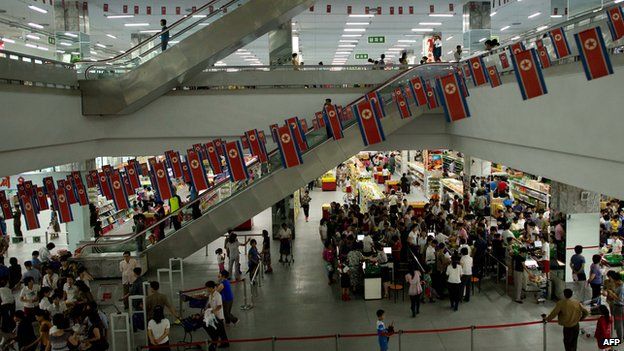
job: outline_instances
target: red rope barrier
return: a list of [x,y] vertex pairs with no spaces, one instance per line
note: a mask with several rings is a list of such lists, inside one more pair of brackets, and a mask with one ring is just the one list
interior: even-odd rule
[[[327,339],[332,339],[336,337],[336,335],[334,334],[328,334],[326,335],[309,336],[297,337],[276,337],[275,340],[278,341],[293,341],[306,340]],[[342,335],[339,336],[342,337]]]
[[512,323],[505,324],[499,325],[487,325],[475,326],[475,329],[499,329],[513,327],[525,326],[543,324],[543,321],[531,321],[533,322]]
[[[204,286],[200,287],[186,290],[180,290],[179,293],[180,294],[197,291],[204,290],[208,289]],[[243,279],[234,281],[230,281],[230,284],[234,285],[245,281],[246,280],[244,277]]]
[[405,330],[401,331],[401,333],[406,334],[426,334],[433,333],[450,332],[461,331],[470,330],[473,328],[470,326],[465,326],[461,327],[447,328],[440,329],[436,329],[416,330]]

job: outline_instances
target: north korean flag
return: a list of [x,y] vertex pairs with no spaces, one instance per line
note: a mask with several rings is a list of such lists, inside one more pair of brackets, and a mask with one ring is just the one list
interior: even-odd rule
[[185,183],[189,183],[192,182],[192,177],[191,179],[189,167],[187,161],[183,161],[182,164],[182,168],[183,172],[184,180]]
[[600,26],[582,31],[574,35],[577,46],[583,65],[587,79],[590,80],[613,74],[613,70],[607,49],[606,48],[602,35]]
[[197,152],[202,159],[206,159],[207,157],[207,152],[205,149],[204,145],[200,144],[202,143],[198,143],[193,145],[193,149]]
[[73,186],[71,180],[71,178],[70,178],[63,181],[64,180],[59,180],[56,184],[60,187],[64,187],[69,204],[73,204],[78,202],[74,187]]
[[172,170],[174,175],[174,178],[181,178],[183,177],[180,158],[179,152],[170,150],[165,152],[166,159],[169,166]]
[[315,118],[316,116],[319,126],[319,128],[321,128],[325,127],[325,121],[323,117],[323,112],[321,111],[315,113]]
[[343,132],[343,128],[342,123],[338,114],[337,106],[330,104],[325,104],[323,112],[323,118],[327,127],[328,136],[333,137],[334,140],[338,140],[344,138]]
[[278,139],[277,135],[277,132],[278,124],[271,124],[269,127],[272,137],[273,140],[276,144]]
[[464,98],[468,97],[469,95],[469,93],[465,79],[459,72],[458,75],[459,80],[458,81],[460,89]]
[[133,189],[128,177],[127,174],[123,173],[120,173],[122,178],[125,190],[127,195],[134,195],[135,193],[135,189]]
[[98,179],[98,177],[99,179],[97,170],[91,170],[88,175],[87,178],[87,185],[89,188],[93,188],[97,187],[98,183],[99,183]]
[[487,70],[490,83],[492,88],[499,87],[502,83],[499,72],[495,65],[493,65],[488,67],[487,66]]
[[213,140],[214,144],[216,150],[218,155],[222,156],[226,155],[222,152],[224,152],[224,148],[223,147],[225,142],[221,139],[219,138]]
[[248,149],[249,147],[249,143],[246,135],[242,135],[241,138],[242,147],[245,149]]
[[538,39],[535,43],[536,43],[537,51],[541,66],[543,69],[548,68],[551,66],[551,62],[546,48],[542,40]]
[[45,193],[51,197],[55,196],[55,186],[54,182],[53,177],[46,177],[43,179],[44,187],[44,191],[47,192]]
[[567,37],[563,28],[557,28],[549,31],[549,36],[551,39],[555,53],[558,59],[560,59],[571,55],[571,50],[568,42]]
[[101,167],[103,168],[102,169],[107,176],[111,176],[109,175],[112,173],[113,169],[111,165],[105,165]]
[[412,116],[412,115],[407,99],[404,89],[401,86],[394,89],[393,93],[396,105],[402,119],[408,118]]
[[434,109],[440,106],[439,105],[439,104],[437,95],[434,88],[433,88],[431,84],[425,82],[425,89],[427,97],[427,104],[429,108],[430,109]]
[[152,166],[152,172],[153,172],[156,184],[156,189],[158,193],[161,200],[163,201],[167,200],[172,197],[171,185],[166,167],[164,163],[159,162],[155,162]]
[[80,171],[72,171],[71,173],[73,184],[74,182],[74,186],[77,186],[78,184],[82,184],[84,185]]
[[363,101],[352,107],[354,113],[356,117],[362,136],[365,147],[367,146],[385,141],[385,137],[380,119],[377,115],[372,105],[371,101]]
[[436,79],[437,88],[441,103],[444,109],[446,118],[448,122],[454,122],[471,116],[464,96],[463,95],[459,84],[460,78],[457,74],[453,73],[443,77]]
[[320,129],[319,124],[317,117],[316,115],[313,120],[313,130],[317,130]]
[[471,77],[471,72],[469,63],[464,63],[462,66],[462,71],[464,74],[464,76],[466,79]]
[[24,186],[25,192],[26,195],[31,197],[31,198],[35,197],[34,188],[34,186],[31,180],[29,180],[24,182]]
[[190,169],[189,170],[192,182],[196,190],[199,191],[207,189],[209,186],[209,184],[205,169],[202,161],[198,154],[194,150],[190,149],[187,152],[187,161]]
[[107,177],[106,173],[102,172],[99,172],[98,177],[99,185],[101,194],[107,198],[105,199],[112,200],[112,192],[109,186]]
[[117,210],[122,210],[130,208],[130,205],[123,180],[118,170],[114,170],[109,178],[113,196],[113,201]]
[[65,189],[59,187],[56,191],[56,196],[57,210],[59,213],[59,221],[62,223],[67,223],[73,221],[73,217],[71,207],[69,203],[65,193]]
[[301,119],[300,121],[304,134],[307,134],[308,130],[308,127],[306,119]]
[[38,207],[39,211],[45,210],[49,210],[49,205],[48,201],[47,196],[43,187],[41,187],[35,186],[35,193]]
[[286,168],[297,166],[303,163],[301,153],[297,143],[296,142],[292,128],[287,124],[276,129],[277,143],[280,153],[283,167]]
[[13,217],[13,213],[9,202],[6,197],[6,193],[3,189],[1,192],[0,190],[0,207],[1,207],[4,219],[12,219]]
[[245,132],[245,134],[249,143],[251,154],[257,157],[262,164],[268,162],[268,158],[266,150],[264,144],[260,139],[258,131],[255,129]]
[[624,37],[624,12],[621,6],[617,6],[612,8],[607,11],[608,18],[608,22],[613,41],[616,41]]
[[525,100],[546,94],[547,92],[547,88],[544,81],[542,71],[538,63],[537,55],[534,48],[520,52],[511,56],[515,73],[523,99]]
[[499,54],[499,59],[501,63],[501,67],[504,69],[506,69],[510,67],[509,61],[507,55],[507,54],[505,51]]
[[149,169],[148,164],[144,163],[142,163],[139,165],[140,169],[140,173],[141,175],[146,177],[150,176],[150,172]]
[[370,92],[366,95],[366,99],[370,102],[372,107],[374,108],[376,116],[380,119],[384,118],[386,116],[384,104],[383,100],[379,91],[372,91],[374,92]]
[[219,155],[219,152],[213,141],[206,143],[206,148],[208,156],[208,160],[211,168],[212,168],[213,174],[218,174],[223,173],[223,171],[221,163],[221,159]]
[[514,55],[522,51],[524,51],[526,50],[524,45],[523,42],[518,42],[511,45],[510,44],[510,48],[512,55]]
[[485,66],[483,62],[483,58],[480,56],[478,57],[473,57],[469,59],[469,65],[473,82],[475,86],[479,86],[488,83],[488,78],[487,74],[485,70]]
[[132,164],[129,164],[125,166],[126,175],[133,189],[141,188],[140,179],[136,169]]
[[308,148],[307,144],[307,140],[304,132],[298,117],[293,117],[286,120],[285,121],[290,127],[293,131],[295,139],[298,144],[299,148],[301,152],[305,152]]
[[258,130],[258,135],[260,139],[261,143],[264,143],[262,144],[266,145],[266,136],[264,130]]
[[409,80],[409,86],[417,106],[422,106],[427,104],[427,94],[425,90],[424,81],[421,77],[416,77]]
[[81,183],[79,183],[75,185],[77,199],[79,204],[82,206],[85,206],[89,204],[89,201],[85,186]]
[[24,216],[26,224],[27,230],[32,230],[40,228],[40,226],[37,214],[37,210],[33,200],[30,196],[24,194],[20,197],[21,211]]
[[232,142],[226,142],[223,147],[228,167],[230,178],[232,182],[246,180],[249,178],[249,175],[245,162],[241,145],[239,141],[234,141]]

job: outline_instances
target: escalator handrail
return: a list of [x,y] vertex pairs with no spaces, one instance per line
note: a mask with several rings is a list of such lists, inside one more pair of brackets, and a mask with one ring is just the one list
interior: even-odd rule
[[[192,20],[194,15],[206,9],[211,5],[221,0],[210,0],[210,1],[189,14],[183,16],[182,18],[175,22],[165,30],[157,33],[142,41],[138,44],[123,53],[111,58],[101,60],[93,61],[88,61],[84,60],[78,61],[75,63],[105,64],[105,63],[117,60],[128,55],[151,42],[152,40],[157,38],[165,32],[170,31],[176,28],[186,21],[188,20]],[[197,22],[210,18],[213,14],[218,13],[220,9],[210,14],[206,17],[201,20]]]
[[[170,218],[172,214],[170,213],[154,224],[140,233],[133,234],[133,235],[122,240],[115,240],[105,243],[97,243],[97,239],[93,243],[88,243],[76,249],[76,253],[80,254],[84,249],[88,247],[117,245],[129,242],[141,235],[145,236],[149,231],[154,229],[158,225]],[[431,64],[419,65],[410,69],[399,72],[395,75],[387,80],[376,88],[370,90],[370,92],[385,88],[393,82],[399,79],[410,72],[423,66],[431,66],[440,65],[449,66],[449,63],[429,63]],[[214,185],[194,200],[187,203],[175,212],[183,211],[202,199],[204,195],[219,188],[224,184],[229,183],[229,179],[226,177]],[[366,98],[364,97],[359,97],[347,105],[346,109]],[[247,168],[259,163],[258,158],[255,158],[247,164]],[[276,148],[268,153],[269,158],[277,153],[280,149]],[[315,147],[307,150],[302,154],[304,154],[312,151]],[[314,130],[310,130],[306,135],[314,132]],[[323,143],[327,141],[331,139],[326,139]]]
[[[28,58],[32,60],[38,60],[42,61],[42,64],[51,63],[55,65],[62,66],[65,68],[71,69],[73,70],[75,65],[74,64],[56,60],[22,53],[8,50],[0,49],[0,53],[7,55],[6,59],[11,59],[7,56],[14,56]],[[20,62],[26,62],[21,60],[20,60]]]

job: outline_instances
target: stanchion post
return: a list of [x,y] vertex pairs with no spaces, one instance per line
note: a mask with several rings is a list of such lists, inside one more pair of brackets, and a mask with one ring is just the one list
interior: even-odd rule
[[335,336],[335,351],[339,351],[339,340],[340,336],[341,335],[337,334]]
[[402,336],[403,332],[404,331],[400,330],[398,332],[398,350],[401,351],[402,349]]
[[547,322],[545,319],[542,324],[543,326],[543,351],[547,351]]
[[276,342],[277,338],[274,336],[273,335],[271,342],[271,350],[274,351],[275,351],[276,347]]
[[505,294],[507,295],[509,292],[509,268],[507,267],[505,267]]
[[473,324],[470,328],[470,350],[473,351],[474,351],[474,335],[476,327]]

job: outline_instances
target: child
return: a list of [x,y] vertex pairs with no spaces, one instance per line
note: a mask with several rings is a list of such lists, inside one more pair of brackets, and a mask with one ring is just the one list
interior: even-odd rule
[[[424,297],[429,299],[430,304],[431,303],[436,302],[434,298],[436,295],[435,291],[432,287],[432,279],[431,279],[429,267],[425,267],[425,271],[422,279],[424,283]],[[423,301],[424,303],[424,298]]]
[[605,350],[611,350],[611,347],[607,345],[604,345],[604,340],[611,338],[612,327],[612,323],[609,310],[606,305],[600,305],[599,310],[600,316],[597,322],[596,328],[594,336],[597,341],[598,349]]
[[257,248],[257,242],[255,239],[251,239],[250,242],[251,247],[248,252],[248,271],[250,275],[251,279],[253,277],[260,262],[260,255]]
[[350,299],[350,295],[349,290],[351,286],[351,282],[350,278],[349,267],[345,264],[341,262],[339,265],[338,271],[340,276],[340,281],[342,292],[342,301],[349,301]]
[[217,261],[219,269],[219,273],[220,272],[225,270],[225,258],[226,258],[222,248],[218,248],[215,252],[216,258],[217,256]]
[[384,321],[385,317],[385,311],[381,309],[376,311],[377,321],[377,330],[378,340],[380,348],[380,351],[387,351],[388,349],[389,339],[392,334],[394,334],[394,328],[392,324],[386,328]]
[[322,254],[323,260],[325,261],[328,279],[328,285],[332,285],[334,281],[333,277],[334,267],[334,263],[335,257],[332,245],[330,242],[326,242],[325,247]]

